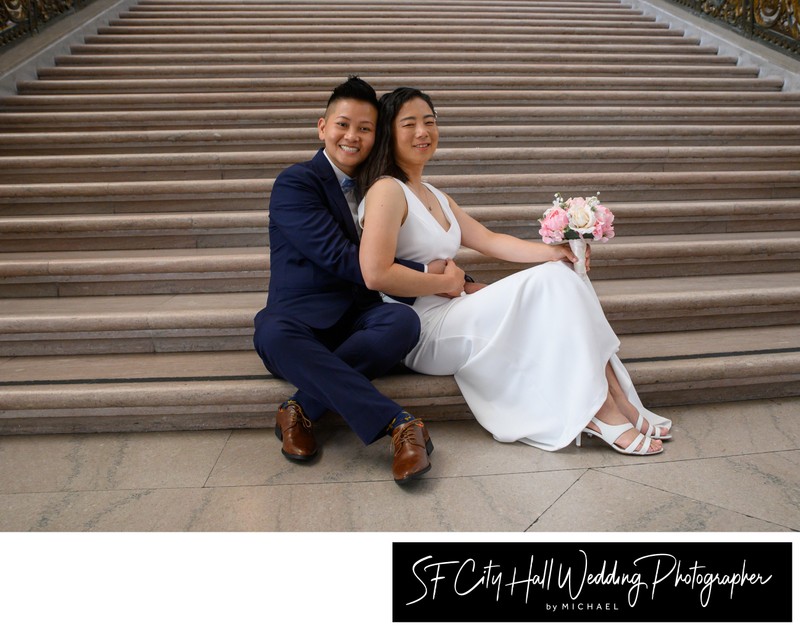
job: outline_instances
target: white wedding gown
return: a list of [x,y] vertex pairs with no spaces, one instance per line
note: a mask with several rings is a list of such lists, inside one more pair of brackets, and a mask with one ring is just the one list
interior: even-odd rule
[[[608,323],[591,284],[578,276],[566,262],[549,262],[516,273],[469,295],[453,299],[435,296],[418,297],[413,307],[421,319],[421,340],[403,362],[414,371],[432,375],[453,375],[466,401],[478,422],[500,442],[518,441],[549,451],[561,449],[574,440],[604,402],[609,391],[604,369],[609,360],[628,399],[650,421],[658,424],[670,421],[644,409],[627,372],[616,355],[620,342]],[[425,184],[435,194],[451,227],[446,231],[406,185],[401,182],[408,205],[408,214],[399,234],[396,257],[422,262],[455,257],[461,244],[461,232],[445,196],[432,186]],[[363,202],[358,215],[363,222]]]

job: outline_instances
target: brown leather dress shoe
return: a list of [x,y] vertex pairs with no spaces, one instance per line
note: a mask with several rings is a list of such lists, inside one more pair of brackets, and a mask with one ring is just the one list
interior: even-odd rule
[[420,420],[415,420],[401,425],[392,431],[391,438],[394,457],[392,468],[394,479],[398,484],[403,484],[410,480],[425,474],[431,467],[428,455],[433,451],[433,445],[429,437],[427,430]]
[[291,402],[279,409],[276,416],[275,434],[282,442],[282,454],[290,460],[305,461],[313,459],[318,451],[316,441],[313,434],[312,423],[305,416],[301,408],[298,404]]

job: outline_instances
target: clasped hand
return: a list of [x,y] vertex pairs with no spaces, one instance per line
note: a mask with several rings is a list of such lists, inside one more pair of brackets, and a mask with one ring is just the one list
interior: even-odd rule
[[450,298],[459,297],[465,293],[468,294],[473,293],[483,288],[488,285],[482,283],[470,282],[465,282],[465,272],[451,259],[444,260],[438,259],[428,263],[428,273],[442,274],[451,278],[452,289],[448,292],[436,294],[442,297],[446,297]]

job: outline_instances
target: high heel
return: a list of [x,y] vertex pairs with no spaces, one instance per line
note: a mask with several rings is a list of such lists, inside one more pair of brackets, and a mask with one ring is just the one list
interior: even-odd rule
[[[654,424],[651,420],[647,420],[648,424],[648,430],[643,432],[642,428],[646,418],[640,413],[639,414],[637,421],[634,428],[643,435],[648,436],[654,439],[667,440],[672,439],[672,435],[668,432],[671,426]],[[661,429],[667,427],[667,433],[663,435],[659,434]]]
[[[592,422],[598,427],[599,431],[587,427],[582,430],[576,438],[576,446],[581,447],[581,434],[585,433],[588,435],[598,437],[608,444],[617,452],[628,455],[654,455],[663,452],[663,448],[656,451],[649,451],[652,440],[651,437],[638,433],[638,435],[627,447],[623,448],[614,443],[622,434],[631,429],[636,429],[630,422],[619,425],[611,425],[603,422],[594,416]],[[642,444],[642,448],[636,449],[640,444]]]

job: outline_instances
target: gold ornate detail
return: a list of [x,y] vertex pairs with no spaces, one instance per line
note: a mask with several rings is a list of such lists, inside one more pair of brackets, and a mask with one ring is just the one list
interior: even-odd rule
[[27,0],[0,0],[0,23],[4,25],[11,23],[18,24],[28,20],[30,15],[31,3]]
[[787,52],[800,56],[800,0],[671,0],[676,3],[687,7],[693,11],[714,19],[750,38],[764,40],[773,44]]
[[754,0],[754,17],[756,24],[764,28],[773,30],[796,39],[800,39],[800,0]]
[[703,0],[700,4],[700,10],[710,16],[735,25],[740,24],[743,13],[743,4],[741,0]]
[[0,45],[6,44],[38,29],[41,25],[66,12],[76,7],[85,5],[89,0],[0,0]]

